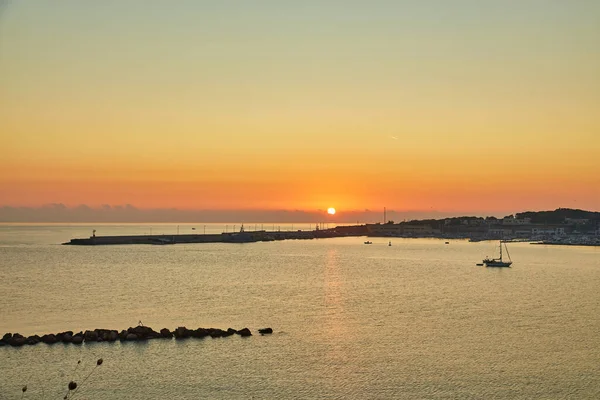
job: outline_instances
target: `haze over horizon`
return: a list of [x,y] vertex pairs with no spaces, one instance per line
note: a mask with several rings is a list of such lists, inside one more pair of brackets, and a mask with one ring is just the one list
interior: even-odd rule
[[360,210],[339,210],[333,215],[328,214],[327,210],[287,210],[283,209],[273,210],[248,209],[212,210],[185,210],[172,208],[154,209],[141,209],[129,204],[123,205],[103,205],[99,207],[92,207],[85,205],[79,205],[75,207],[68,207],[63,204],[48,204],[40,207],[18,207],[0,206],[0,223],[155,223],[322,223],[359,224],[384,222],[384,216],[387,221],[401,222],[406,220],[431,219],[439,219],[466,216],[486,217],[491,216],[500,218],[521,212],[532,211],[552,211],[550,210],[523,210],[501,211],[485,214],[473,212],[444,212],[436,210],[398,210],[386,208],[385,212],[381,210],[366,209]]
[[67,0],[59,2],[5,2],[0,12],[0,207],[34,211],[49,203],[98,208],[105,204],[133,204],[140,209],[216,210],[217,215],[225,210],[305,210],[308,214],[334,207],[340,210],[419,210],[447,215],[508,213],[564,207],[600,211],[600,50],[600,2],[547,0],[484,2],[471,0],[443,1],[271,1],[126,1],[86,2]]

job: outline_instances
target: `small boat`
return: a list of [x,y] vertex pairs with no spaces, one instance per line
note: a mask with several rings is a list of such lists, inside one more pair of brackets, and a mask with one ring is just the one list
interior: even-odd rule
[[447,245],[450,243],[447,241],[444,243]]
[[364,244],[372,244],[372,242],[370,241],[365,241]]
[[[511,259],[506,246],[506,242],[500,241],[500,254],[499,259],[486,257],[482,262],[486,267],[510,267],[512,263]],[[508,256],[508,261],[503,260],[502,245],[503,242],[506,252]]]

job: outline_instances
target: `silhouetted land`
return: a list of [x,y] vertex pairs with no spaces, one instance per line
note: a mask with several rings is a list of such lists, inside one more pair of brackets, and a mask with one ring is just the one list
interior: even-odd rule
[[525,212],[507,216],[503,218],[466,216],[440,219],[431,219],[381,223],[349,226],[339,226],[329,229],[316,229],[312,231],[243,231],[231,233],[211,234],[108,236],[94,236],[87,238],[75,239],[63,244],[76,245],[106,245],[143,244],[164,245],[182,243],[242,243],[297,239],[313,239],[351,236],[465,238],[475,241],[496,239],[540,241],[549,244],[573,244],[596,245],[600,244],[600,212],[560,208],[553,211]]

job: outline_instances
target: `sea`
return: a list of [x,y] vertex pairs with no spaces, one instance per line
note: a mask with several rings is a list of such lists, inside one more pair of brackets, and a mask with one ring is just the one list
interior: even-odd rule
[[[600,399],[600,247],[554,246],[508,243],[513,268],[486,268],[475,264],[497,251],[498,242],[471,243],[465,240],[373,238],[352,237],[234,244],[230,243],[78,247],[60,245],[75,237],[89,237],[95,228],[97,235],[159,233],[211,233],[234,229],[233,225],[217,224],[116,225],[2,224],[0,228],[0,335],[9,332],[30,335],[101,328],[122,330],[140,323],[153,328],[249,328],[254,336],[133,342],[66,344],[0,347],[0,399],[63,399],[70,381],[79,383],[74,398],[104,399]],[[264,224],[263,229],[308,229],[308,225]],[[272,335],[259,335],[257,329],[272,327]]]

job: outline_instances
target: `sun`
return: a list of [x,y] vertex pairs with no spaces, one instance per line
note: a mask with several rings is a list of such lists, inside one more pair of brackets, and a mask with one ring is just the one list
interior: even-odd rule
[[327,213],[331,215],[334,215],[336,212],[335,208],[331,207],[327,209]]

